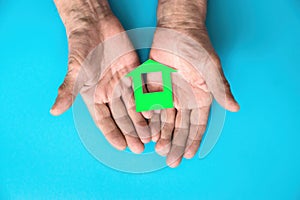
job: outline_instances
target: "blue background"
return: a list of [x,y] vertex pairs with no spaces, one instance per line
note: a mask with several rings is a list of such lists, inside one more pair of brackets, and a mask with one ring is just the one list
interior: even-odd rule
[[[232,86],[233,91],[241,106],[240,113],[228,113],[223,131],[219,141],[209,156],[202,160],[196,159],[185,161],[176,169],[167,168],[153,173],[137,175],[118,172],[103,165],[91,156],[82,145],[75,129],[71,110],[58,118],[53,117],[48,113],[57,93],[57,88],[62,81],[66,72],[67,56],[67,44],[64,28],[52,1],[30,0],[22,0],[10,1],[0,0],[0,159],[0,199],[114,199],[150,198],[163,199],[167,198],[178,199],[186,197],[197,199],[300,199],[300,115],[300,68],[299,64],[300,52],[300,0],[233,0],[229,1],[219,0],[209,0],[207,25],[213,43],[222,60],[225,72]],[[155,14],[157,2],[153,0],[111,0],[112,7],[126,29],[150,26],[155,26]]]

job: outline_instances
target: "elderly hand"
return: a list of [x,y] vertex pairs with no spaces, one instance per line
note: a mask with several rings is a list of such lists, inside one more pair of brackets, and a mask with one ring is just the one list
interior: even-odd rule
[[[205,131],[208,117],[213,96],[226,110],[235,112],[239,110],[239,106],[232,94],[228,83],[223,73],[220,61],[211,44],[205,27],[206,5],[206,0],[183,1],[181,0],[159,0],[157,15],[158,21],[158,28],[155,34],[152,49],[150,53],[150,58],[161,63],[178,70],[177,73],[173,73],[172,76],[174,99],[174,109],[168,109],[160,112],[156,111],[152,116],[147,113],[144,114],[145,117],[151,117],[150,125],[152,136],[152,140],[157,141],[156,150],[160,155],[167,156],[167,164],[172,167],[178,166],[181,161],[183,156],[186,158],[192,158],[198,150],[202,137]],[[160,86],[156,77],[149,75],[147,77],[147,87],[150,92],[156,91],[160,91]]]
[[[68,71],[63,83],[59,88],[56,100],[50,112],[54,115],[59,115],[66,111],[72,104],[79,91],[83,98],[96,124],[101,130],[108,141],[117,149],[122,150],[128,146],[134,153],[141,153],[144,149],[143,143],[150,142],[150,132],[146,121],[140,113],[135,112],[131,83],[122,78],[133,69],[139,65],[138,58],[130,42],[121,25],[110,9],[107,0],[93,0],[89,1],[83,0],[54,0],[62,20],[65,26],[68,39],[69,48]],[[120,57],[119,52],[127,52]],[[117,35],[116,39],[110,39]],[[109,39],[110,42],[105,42]]]

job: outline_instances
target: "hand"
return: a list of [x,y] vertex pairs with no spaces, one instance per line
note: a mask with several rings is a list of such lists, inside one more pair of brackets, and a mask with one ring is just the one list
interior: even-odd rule
[[[226,110],[235,112],[239,110],[239,106],[232,94],[228,83],[223,73],[220,61],[211,44],[205,27],[206,5],[206,0],[185,1],[173,0],[160,0],[157,13],[158,21],[158,28],[155,34],[152,49],[150,53],[150,58],[161,63],[179,70],[172,74],[174,101],[174,109],[168,109],[161,112],[154,112],[151,117],[150,124],[152,140],[157,141],[156,150],[160,155],[167,156],[167,164],[172,167],[178,166],[181,161],[183,156],[188,159],[193,157],[197,151],[206,128],[207,121],[213,96]],[[161,89],[155,77],[147,75],[147,87],[150,92],[157,91]],[[143,116],[150,118],[149,113]]]
[[[96,124],[102,131],[107,140],[117,149],[122,150],[128,146],[134,153],[141,153],[144,149],[143,141],[145,143],[150,142],[150,132],[146,121],[140,113],[135,112],[131,83],[126,79],[122,79],[125,75],[139,65],[138,58],[131,44],[120,23],[112,13],[110,9],[107,1],[103,1],[94,0],[90,1],[82,0],[56,0],[55,2],[61,17],[65,25],[68,38],[69,50],[68,72],[63,83],[59,88],[57,98],[50,112],[54,115],[59,115],[66,111],[72,104],[79,91],[83,98]],[[123,53],[121,58],[118,53]]]

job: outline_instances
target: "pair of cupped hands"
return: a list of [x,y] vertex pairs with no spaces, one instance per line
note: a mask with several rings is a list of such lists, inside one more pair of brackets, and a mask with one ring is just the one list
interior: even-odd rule
[[[59,88],[56,100],[50,112],[54,115],[60,115],[70,108],[76,96],[80,93],[84,100],[96,125],[102,132],[109,143],[118,150],[124,150],[127,146],[133,153],[141,153],[144,149],[144,145],[152,140],[156,142],[155,151],[162,156],[167,156],[167,163],[171,168],[179,165],[183,157],[189,159],[195,155],[200,145],[206,126],[213,97],[227,110],[235,112],[240,109],[232,94],[228,83],[223,73],[220,61],[211,44],[205,27],[206,9],[206,0],[159,0],[157,11],[157,28],[154,36],[152,48],[150,52],[150,58],[165,65],[176,69],[177,73],[172,73],[174,108],[140,113],[136,112],[132,84],[130,78],[124,78],[128,73],[140,65],[138,57],[132,46],[128,37],[120,37],[122,41],[115,40],[120,44],[109,43],[97,51],[97,60],[99,61],[101,72],[96,71],[92,64],[88,65],[84,64],[90,53],[106,42],[119,35],[126,34],[121,24],[113,14],[106,0],[54,0],[65,27],[68,39],[69,52],[68,71],[63,83]],[[147,85],[143,88],[149,92],[161,91],[161,83],[158,76],[149,74],[146,78]],[[118,57],[110,62],[105,62],[122,48],[128,49],[127,53]]]

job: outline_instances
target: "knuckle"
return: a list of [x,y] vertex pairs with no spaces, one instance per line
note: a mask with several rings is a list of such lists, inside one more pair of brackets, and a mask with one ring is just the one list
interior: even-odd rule
[[79,63],[76,57],[72,52],[72,54],[70,53],[68,60],[69,71],[71,67],[72,68],[76,65],[74,64],[79,64]]
[[227,80],[226,78],[224,81],[224,84],[226,88],[230,88],[230,85],[228,81]]
[[59,86],[58,91],[58,93],[61,94],[65,93],[67,86],[66,81],[65,81]]
[[172,123],[168,122],[166,122],[162,124],[162,131],[166,131],[166,132],[170,131],[169,132],[173,131],[175,124],[171,122]]
[[138,120],[134,122],[136,126],[142,127],[146,127],[148,125],[146,121],[144,120]]
[[217,66],[221,66],[221,60],[219,56],[217,54],[213,53],[211,55],[212,60],[216,63]]

